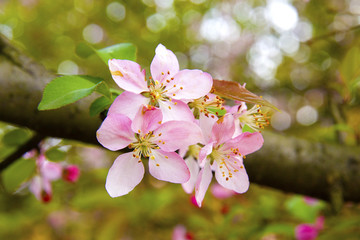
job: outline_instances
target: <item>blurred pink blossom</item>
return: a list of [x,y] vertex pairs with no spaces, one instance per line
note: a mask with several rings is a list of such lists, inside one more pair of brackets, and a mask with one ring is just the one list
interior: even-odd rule
[[302,224],[298,225],[295,229],[295,236],[297,240],[313,240],[317,238],[319,231],[323,229],[324,223],[324,218],[325,217],[321,216],[317,218],[315,224]]
[[65,181],[71,182],[73,183],[77,181],[80,175],[80,169],[75,165],[69,165],[65,167],[64,167],[63,171],[62,176]]

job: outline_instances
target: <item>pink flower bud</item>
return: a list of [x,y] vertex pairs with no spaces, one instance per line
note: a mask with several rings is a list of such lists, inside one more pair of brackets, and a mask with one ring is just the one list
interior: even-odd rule
[[52,199],[52,197],[51,193],[47,192],[44,190],[42,190],[41,194],[41,198],[42,202],[47,203],[51,201]]
[[62,176],[65,181],[71,182],[73,183],[77,181],[80,175],[80,169],[75,165],[69,165],[64,168]]
[[297,226],[295,230],[295,236],[297,240],[312,240],[316,239],[317,235],[318,235],[318,231],[313,225],[307,224],[301,224]]

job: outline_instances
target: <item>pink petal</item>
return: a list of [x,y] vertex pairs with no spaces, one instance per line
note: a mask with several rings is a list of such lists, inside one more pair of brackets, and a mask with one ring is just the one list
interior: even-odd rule
[[235,128],[234,123],[234,119],[232,115],[230,114],[226,114],[218,120],[214,125],[212,129],[212,139],[216,141],[217,143],[217,145],[219,145],[231,139],[233,135]]
[[200,113],[199,118],[199,125],[202,131],[204,138],[205,142],[202,144],[206,144],[210,142],[210,139],[212,135],[212,129],[214,125],[218,119],[217,117],[212,118],[210,117],[205,116],[203,113]]
[[213,146],[215,142],[210,142],[200,149],[199,154],[199,158],[200,166],[203,166],[204,162],[205,162],[206,158],[210,153],[211,155],[212,149],[213,151]]
[[174,53],[161,44],[159,44],[156,49],[155,51],[156,53],[154,58],[150,66],[150,68],[151,74],[154,80],[158,80],[160,83],[163,82],[168,79],[168,80],[176,74],[179,70],[179,64],[177,58]]
[[45,203],[51,201],[52,197],[52,187],[50,181],[39,176],[35,176],[31,181],[30,184],[29,189],[34,195],[37,199]]
[[257,132],[253,133],[247,132],[243,133],[237,137],[229,141],[224,144],[223,149],[229,149],[234,148],[239,150],[239,151],[242,155],[246,155],[254,152],[258,150],[262,147],[264,140],[261,134],[262,133]]
[[133,119],[138,111],[138,110],[142,105],[146,105],[149,103],[149,99],[145,97],[140,94],[133,93],[131,92],[125,91],[116,98],[110,107],[107,115],[115,113],[122,114],[130,118],[131,119]]
[[215,197],[219,199],[225,199],[230,197],[236,194],[234,191],[228,189],[223,187],[219,184],[213,184],[211,188],[211,192],[214,196]]
[[163,122],[165,122],[175,120],[183,121],[194,122],[194,117],[192,112],[188,106],[188,105],[181,101],[171,100],[173,101],[159,101],[159,106],[163,114]]
[[166,84],[168,92],[166,94],[170,97],[174,99],[196,99],[204,96],[209,93],[212,87],[213,81],[211,75],[200,70],[190,70],[186,69],[180,71],[174,76],[174,80],[167,84]]
[[153,142],[157,144],[163,151],[171,152],[181,148],[184,148],[202,141],[202,135],[200,127],[194,123],[190,122],[180,121],[170,121],[161,125],[158,129],[154,130],[154,135]]
[[195,161],[193,157],[188,157],[185,161],[185,162],[188,167],[190,171],[190,178],[187,182],[182,184],[182,186],[185,192],[189,194],[192,193],[195,187],[195,186],[199,171],[199,167],[197,162]]
[[127,91],[135,93],[140,93],[148,90],[147,82],[145,76],[145,72],[141,70],[140,65],[135,62],[127,60],[109,59],[109,65],[110,71],[114,80],[119,87]]
[[[215,173],[216,180],[217,180],[219,184],[226,188],[234,191],[238,193],[243,193],[247,191],[249,187],[249,181],[248,176],[245,169],[243,165],[241,164],[242,167],[236,168],[237,171],[232,171],[235,169],[230,167],[229,166],[230,170],[225,169],[224,167],[222,168],[221,169],[215,160],[214,165],[216,166]],[[229,171],[231,171],[232,175],[232,177],[229,176]],[[240,159],[238,162],[242,162]]]
[[206,162],[205,166],[204,167],[200,172],[198,176],[198,177],[195,188],[195,196],[198,206],[201,207],[203,199],[204,199],[206,192],[211,182],[212,177],[212,173],[209,162]]
[[317,238],[318,232],[318,231],[313,225],[309,224],[299,224],[295,229],[295,236],[297,240],[314,240]]
[[62,167],[60,164],[55,162],[51,162],[46,160],[47,161],[44,161],[40,169],[42,177],[50,181],[52,181],[60,179],[62,175],[62,171],[63,171]]
[[108,173],[105,186],[107,191],[111,197],[118,197],[126,194],[133,190],[135,186],[137,186],[141,181],[144,175],[144,167],[141,161],[137,158],[133,157],[133,152],[122,154],[115,160]]
[[127,116],[120,114],[109,114],[105,119],[101,125],[97,132],[97,138],[100,143],[105,147],[113,151],[115,151],[124,148],[134,141],[135,139],[133,131],[131,129],[131,120]]
[[151,175],[156,178],[160,180],[176,183],[184,183],[188,181],[190,177],[190,172],[185,162],[177,153],[173,152],[167,152],[160,150],[152,150],[152,154],[149,158],[149,170]]
[[178,225],[174,228],[172,236],[172,240],[184,240],[188,239],[186,237],[186,232],[187,234],[186,228],[182,225]]
[[133,131],[137,133],[141,133],[142,136],[151,131],[159,127],[161,123],[162,119],[162,115],[161,110],[149,105],[143,105],[139,110],[134,119],[131,126]]

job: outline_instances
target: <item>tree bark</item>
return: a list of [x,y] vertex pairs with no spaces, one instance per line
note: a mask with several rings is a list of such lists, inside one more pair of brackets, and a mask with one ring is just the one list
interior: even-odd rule
[[[263,148],[259,151],[250,155],[244,160],[251,182],[275,188],[284,191],[297,193],[335,202],[348,201],[360,202],[360,148],[353,148],[345,146],[314,142],[264,131],[265,142]],[[41,99],[43,89],[48,82],[56,76],[42,66],[23,54],[18,50],[11,46],[8,41],[0,37],[0,120],[32,129],[42,135],[75,140],[97,145],[96,132],[102,121],[99,117],[90,117],[88,111],[91,99],[86,99],[57,110],[38,112],[37,106]]]

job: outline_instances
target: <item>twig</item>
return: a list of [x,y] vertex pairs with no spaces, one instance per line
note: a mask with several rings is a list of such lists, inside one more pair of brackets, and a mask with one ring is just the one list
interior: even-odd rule
[[323,35],[318,36],[311,39],[305,42],[306,44],[310,45],[319,40],[334,36],[334,35],[347,32],[354,31],[360,29],[360,25],[356,25],[358,26],[355,26],[345,30],[332,31]]
[[34,136],[25,143],[18,148],[15,152],[10,155],[1,162],[0,163],[0,172],[2,172],[4,170],[18,159],[24,154],[29,151],[37,147],[40,142],[45,138],[45,136],[40,134],[35,134]]

